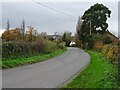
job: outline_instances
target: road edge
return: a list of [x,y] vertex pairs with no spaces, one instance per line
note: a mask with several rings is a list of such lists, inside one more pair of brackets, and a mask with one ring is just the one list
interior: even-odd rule
[[83,65],[82,69],[75,74],[66,81],[61,84],[57,86],[57,88],[61,88],[69,83],[74,79],[84,70],[88,67],[91,61],[91,57],[90,57],[89,53],[87,53],[87,52],[83,50],[84,52],[88,54],[90,58],[89,62],[84,66]]

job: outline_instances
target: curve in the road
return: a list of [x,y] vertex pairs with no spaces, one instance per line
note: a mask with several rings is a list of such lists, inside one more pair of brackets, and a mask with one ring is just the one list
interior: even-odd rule
[[89,63],[90,59],[90,57],[88,53],[84,52],[84,51],[77,48],[68,48],[68,50],[63,54],[59,56],[45,61],[30,65],[28,65],[16,68],[11,69],[3,70],[2,75],[2,84],[3,88],[54,88],[69,80],[72,77],[79,71]]

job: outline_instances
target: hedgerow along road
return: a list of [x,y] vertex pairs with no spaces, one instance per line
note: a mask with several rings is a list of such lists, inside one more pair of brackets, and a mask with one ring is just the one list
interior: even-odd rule
[[55,88],[68,81],[78,72],[82,70],[85,66],[87,66],[90,60],[90,57],[88,53],[84,52],[84,51],[77,48],[71,47],[70,49],[69,47],[65,53],[61,55],[45,61],[30,65],[22,66],[17,68],[7,69],[2,71],[2,87],[5,88]]

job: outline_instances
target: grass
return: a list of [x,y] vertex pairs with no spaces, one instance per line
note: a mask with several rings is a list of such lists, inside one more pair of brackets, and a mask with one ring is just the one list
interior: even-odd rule
[[4,61],[0,61],[0,64],[4,70],[5,69],[15,67],[22,66],[20,65],[33,64],[34,63],[43,61],[51,58],[61,54],[65,52],[65,50],[58,50],[49,54],[39,54],[34,56],[28,57],[21,57],[14,59],[9,59]]
[[71,82],[61,88],[116,88],[116,86],[117,86],[115,82],[116,80],[115,76],[117,71],[116,67],[107,61],[105,57],[101,54],[97,52],[92,51],[88,51],[88,53],[89,53],[91,57],[91,61],[87,68],[80,73],[79,74],[76,78],[74,78]]

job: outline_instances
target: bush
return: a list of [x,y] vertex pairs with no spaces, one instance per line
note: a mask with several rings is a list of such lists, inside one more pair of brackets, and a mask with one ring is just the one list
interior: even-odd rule
[[61,42],[63,43],[59,43],[57,46],[58,50],[59,49],[65,50],[66,49],[65,44],[66,43]]
[[104,45],[102,51],[103,54],[107,55],[109,51],[111,45]]
[[[102,51],[106,56],[108,61],[112,62],[117,68],[118,72],[117,70],[114,76],[111,77],[115,77],[113,79],[113,82],[117,83],[114,85],[120,88],[120,81],[119,83],[120,79],[120,72],[119,74],[120,70],[120,55],[118,45],[106,45],[103,47],[103,51]],[[110,76],[109,78],[111,78]]]
[[118,46],[116,45],[112,46],[111,46],[107,55],[107,59],[112,62],[113,62],[117,61],[118,51]]
[[54,41],[50,41],[48,39],[45,43],[45,53],[49,53],[53,52],[57,50],[57,45]]
[[112,39],[111,41],[110,37],[106,36],[103,36],[102,41],[103,39],[104,44],[111,44],[112,43]]
[[3,60],[9,58],[14,58],[22,56],[27,56],[38,53],[42,53],[45,52],[45,47],[44,43],[40,42],[3,42],[2,47],[2,58]]
[[116,45],[107,45],[103,46],[102,53],[107,57],[107,61],[108,60],[111,62],[116,62],[117,61],[118,51],[118,46]]
[[55,42],[47,40],[41,39],[39,40],[38,40],[35,42],[3,42],[2,47],[2,59],[5,60],[10,58],[14,58],[21,57],[21,56],[26,57],[34,55],[40,53],[38,54],[43,53],[50,53],[54,52],[58,49],[64,49],[64,45],[62,45],[62,44],[58,46]]
[[118,69],[118,81],[119,83],[118,83],[120,87],[120,53],[119,52],[118,59],[118,65],[117,63]]

